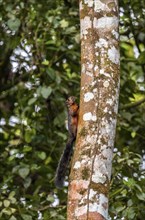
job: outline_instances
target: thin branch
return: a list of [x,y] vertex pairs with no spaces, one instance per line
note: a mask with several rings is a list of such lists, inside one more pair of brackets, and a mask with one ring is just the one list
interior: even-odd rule
[[130,103],[125,105],[120,108],[121,110],[124,109],[134,108],[140,105],[145,102],[145,97],[143,98],[138,101]]

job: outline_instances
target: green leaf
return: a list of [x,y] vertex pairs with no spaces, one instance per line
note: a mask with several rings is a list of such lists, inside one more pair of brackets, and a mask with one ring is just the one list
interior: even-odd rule
[[50,79],[55,80],[57,76],[54,70],[55,69],[49,68],[48,69],[47,67],[46,72],[50,78]]
[[50,87],[42,87],[41,92],[42,95],[46,100],[51,93],[52,91],[52,88]]
[[9,195],[9,199],[10,198],[14,197],[16,193],[14,192],[16,191],[11,191]]
[[145,51],[144,51],[142,52],[141,52],[138,58],[138,60],[139,64],[145,64]]
[[49,65],[49,61],[47,60],[45,60],[41,63],[44,65],[48,66]]
[[15,204],[17,200],[13,197],[11,198],[10,199],[10,200],[12,204]]
[[12,215],[10,219],[8,220],[18,220]]
[[24,186],[26,189],[30,186],[31,182],[31,178],[28,177],[25,179]]
[[17,31],[21,23],[19,19],[17,18],[13,19],[9,19],[7,22],[8,27],[13,31]]
[[71,34],[76,32],[76,28],[73,26],[74,27],[69,27],[66,29],[65,34]]
[[134,188],[136,182],[135,181],[133,178],[128,178],[128,180],[123,180],[124,184],[131,188]]
[[54,210],[50,211],[51,218],[52,217],[56,217],[57,215],[57,214],[56,210]]
[[122,195],[125,196],[127,195],[127,190],[125,189],[124,188],[121,192]]
[[136,193],[137,198],[140,200],[145,201],[145,193]]
[[69,24],[68,21],[67,22],[64,18],[61,22],[60,20],[60,24],[62,28],[64,28],[68,27]]
[[57,219],[60,220],[65,220],[66,218],[62,215],[57,215]]
[[42,87],[40,86],[39,86],[36,91],[37,95],[40,96],[41,94]]
[[61,137],[62,138],[64,139],[62,140],[66,140],[67,139],[67,135],[66,134],[61,132],[57,132],[57,135]]
[[128,158],[127,163],[129,166],[134,163],[134,161],[129,159]]
[[116,207],[116,211],[119,212],[123,211],[126,207],[125,208],[125,204],[124,206],[120,206]]
[[27,145],[25,145],[23,149],[23,152],[28,152],[32,151],[32,147]]
[[54,200],[55,200],[53,195],[48,195],[46,199],[46,200],[50,202],[54,202]]
[[135,211],[133,207],[130,207],[127,209],[127,213],[128,219],[134,219],[136,211],[136,208]]
[[5,207],[7,207],[5,208],[9,207],[10,203],[10,201],[8,200],[4,200],[3,202]]
[[131,134],[131,135],[133,139],[136,135],[136,132],[134,130]]
[[127,206],[132,206],[133,204],[133,202],[130,198],[127,202]]
[[20,143],[20,139],[12,139],[14,140],[10,140],[9,143],[11,145],[18,145]]
[[11,215],[13,212],[11,208],[7,207],[8,208],[5,208],[1,211],[7,215]]
[[34,98],[29,99],[28,104],[29,105],[31,105],[36,102],[37,98],[34,97]]
[[11,12],[13,7],[13,5],[11,4],[7,4],[5,8],[5,9],[7,12]]
[[29,143],[31,142],[34,135],[35,135],[36,131],[35,129],[30,129],[32,130],[26,130],[25,133],[24,137],[26,142]]
[[25,214],[21,214],[22,218],[25,220],[32,220],[32,216]]
[[45,160],[46,158],[46,153],[44,152],[38,152],[38,156],[41,160]]
[[122,112],[123,117],[128,120],[130,121],[132,119],[133,115],[131,113],[127,112]]
[[25,168],[20,168],[18,172],[20,176],[24,179],[27,177],[30,171],[31,170],[27,167],[23,167]]
[[45,165],[48,165],[52,160],[52,158],[50,156],[46,158],[48,159],[45,160]]

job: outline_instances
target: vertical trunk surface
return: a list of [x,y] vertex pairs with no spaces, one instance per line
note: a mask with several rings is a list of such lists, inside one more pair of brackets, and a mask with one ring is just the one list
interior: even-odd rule
[[117,0],[80,0],[80,13],[81,35],[81,60],[82,64],[81,79],[80,113],[78,131],[74,156],[73,158],[68,196],[68,220],[103,220],[108,218],[108,195],[111,172],[113,149],[115,134],[117,109],[118,105],[119,83],[119,57],[118,10],[118,4]]

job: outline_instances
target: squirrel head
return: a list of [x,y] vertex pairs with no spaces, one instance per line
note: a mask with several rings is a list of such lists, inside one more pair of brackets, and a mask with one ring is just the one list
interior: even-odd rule
[[67,106],[70,106],[74,104],[76,99],[76,97],[74,96],[70,96],[66,101]]

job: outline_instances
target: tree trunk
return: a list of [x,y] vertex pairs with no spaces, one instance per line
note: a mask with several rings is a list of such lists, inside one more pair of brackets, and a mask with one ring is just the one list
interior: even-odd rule
[[81,81],[80,109],[78,131],[70,178],[68,197],[68,220],[101,220],[108,219],[108,195],[111,173],[113,150],[114,140],[115,136],[116,120],[118,105],[119,83],[119,48],[118,19],[118,4],[117,0],[108,0],[104,1],[96,0],[80,0],[80,13],[81,35],[81,65],[82,63]]

